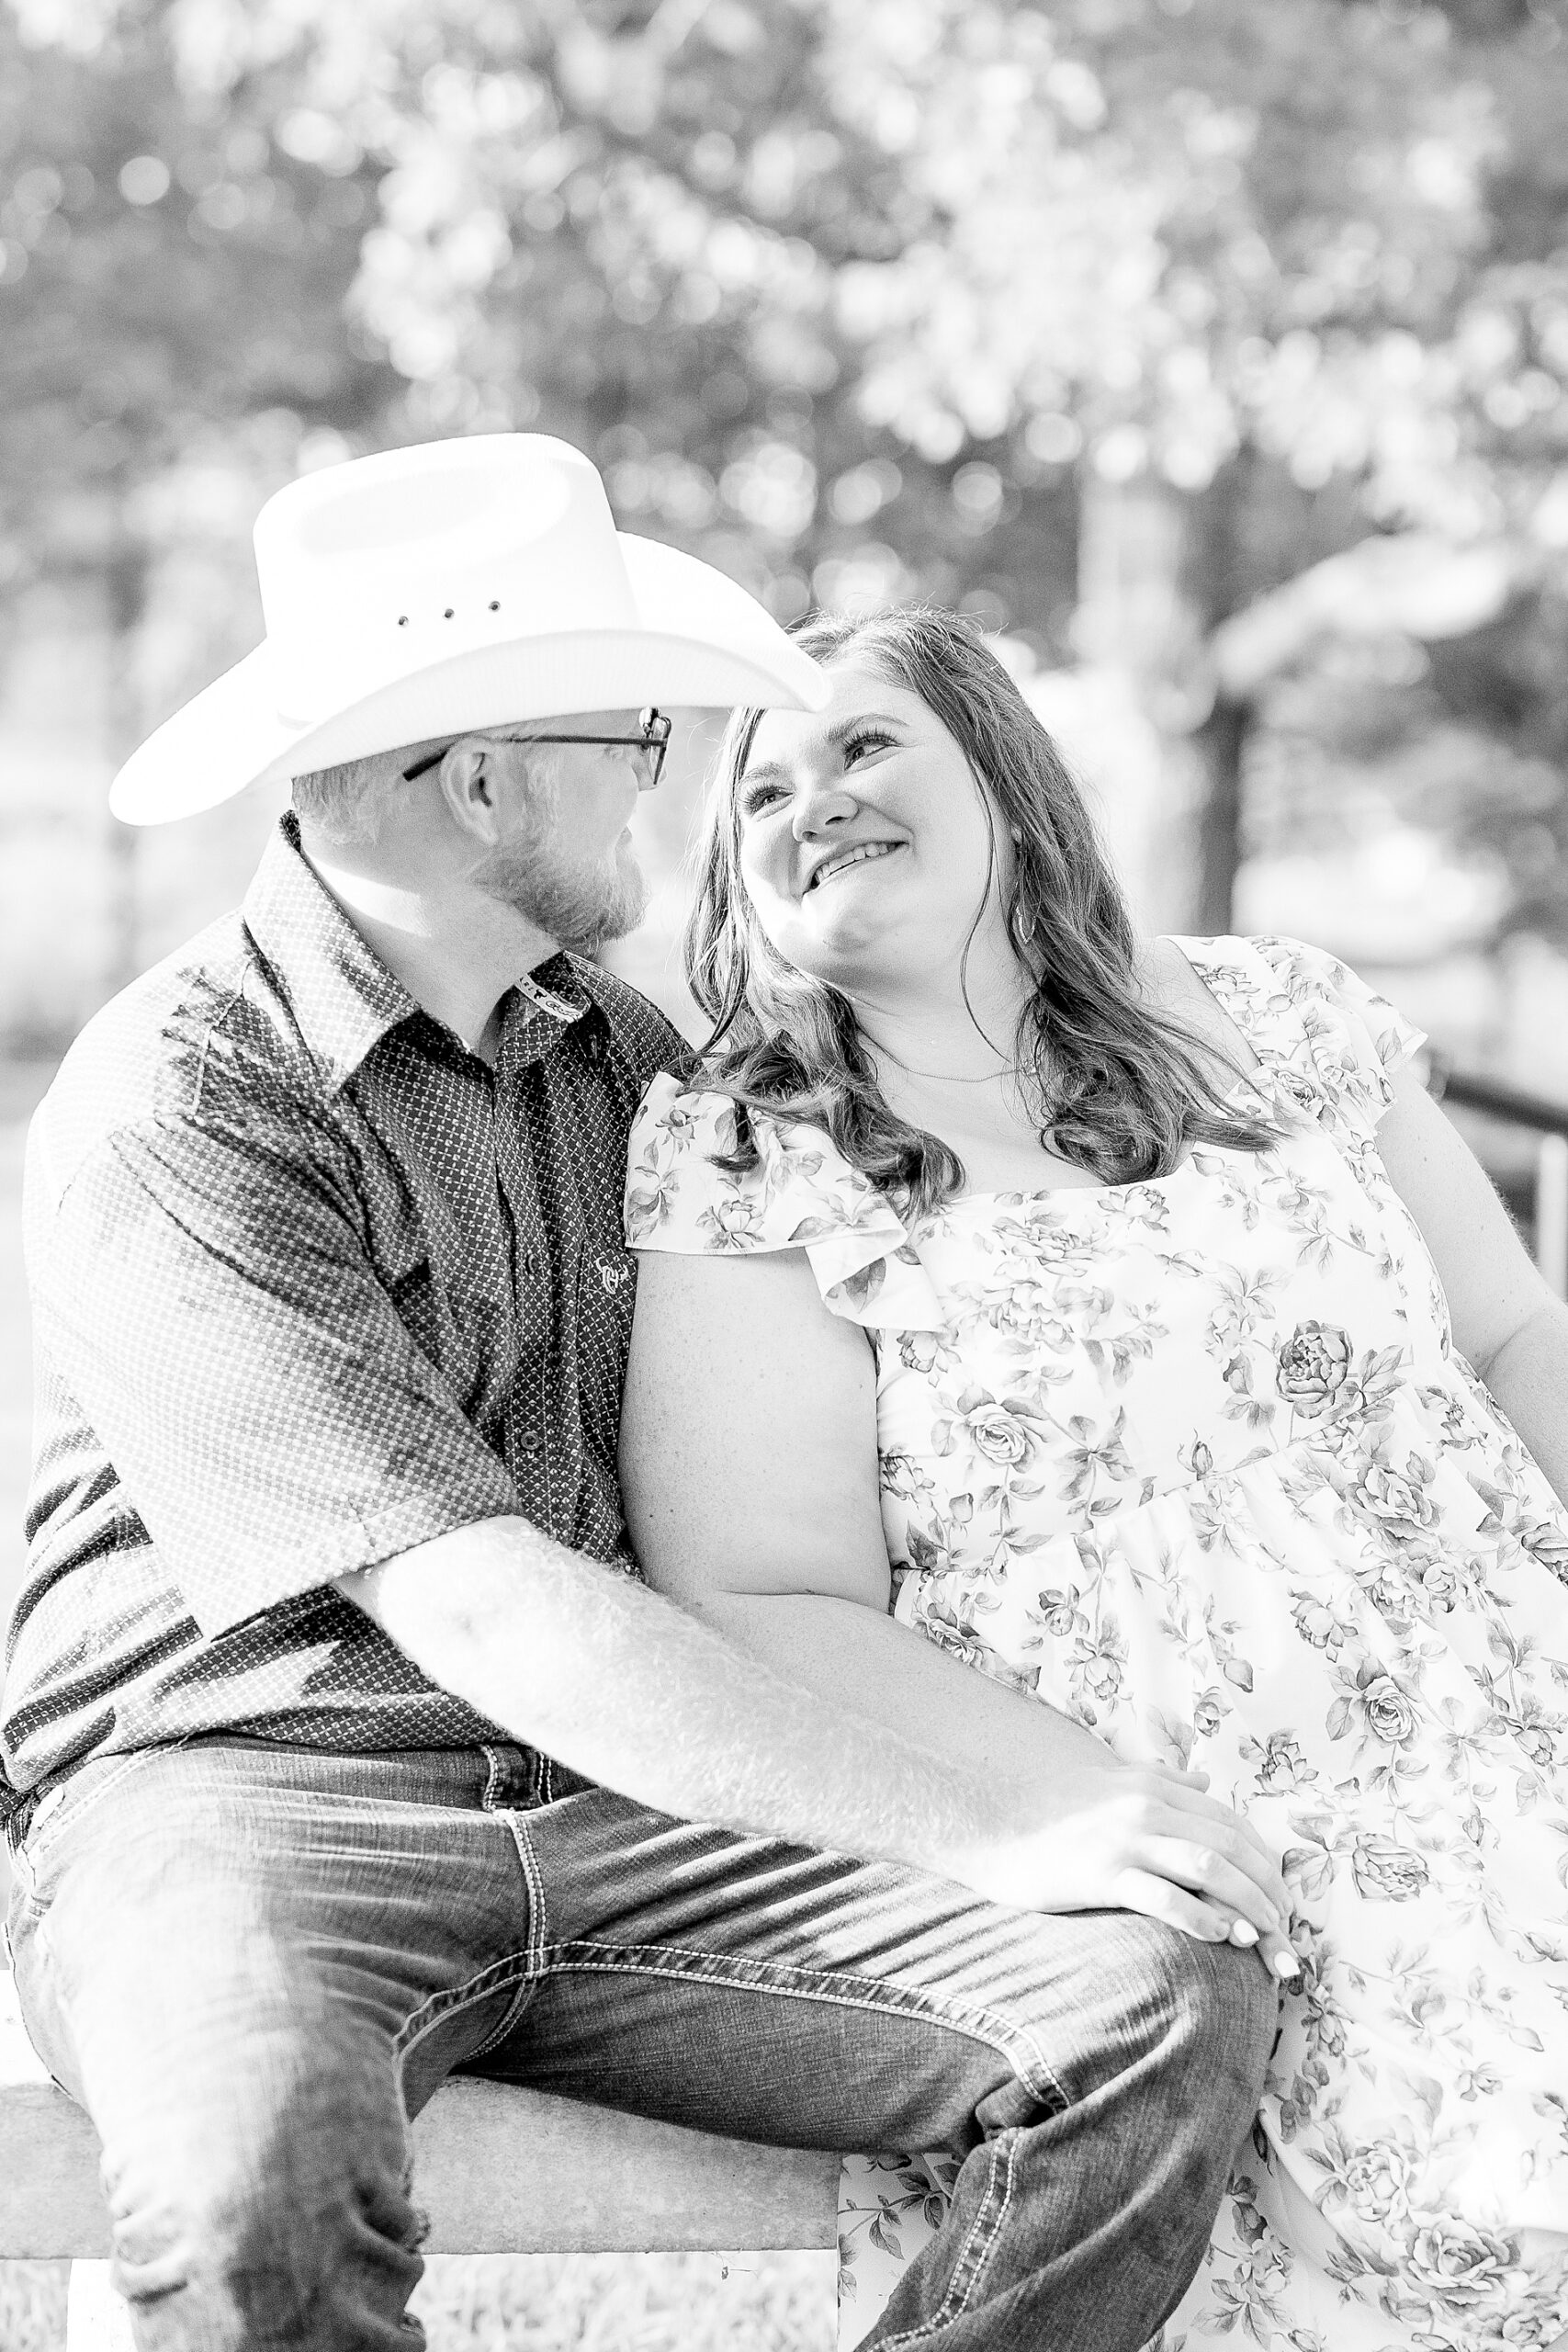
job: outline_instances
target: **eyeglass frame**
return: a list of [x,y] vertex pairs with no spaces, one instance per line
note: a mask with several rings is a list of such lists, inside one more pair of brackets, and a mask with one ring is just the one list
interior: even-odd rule
[[[605,747],[623,745],[648,751],[653,757],[646,788],[651,790],[658,786],[670,741],[672,723],[671,718],[650,705],[641,713],[642,729],[639,735],[532,734],[525,736],[491,736],[491,740],[521,744],[581,745]],[[435,767],[464,736],[460,734],[401,772],[403,781],[414,781]],[[479,729],[464,731],[480,736],[491,735],[492,730]]]

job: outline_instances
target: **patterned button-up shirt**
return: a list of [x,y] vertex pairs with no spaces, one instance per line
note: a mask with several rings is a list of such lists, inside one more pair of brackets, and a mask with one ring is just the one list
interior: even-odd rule
[[11,1623],[0,1738],[0,1813],[90,1756],[220,1730],[348,1750],[469,1744],[496,1730],[423,1677],[333,1581],[472,1521],[517,1512],[597,1560],[631,1566],[615,1471],[617,1419],[636,1276],[619,1224],[626,1134],[644,1086],[683,1051],[676,1033],[636,991],[574,956],[556,956],[508,992],[493,1070],[422,1009],[374,955],[313,874],[286,816],[243,905],[106,1007],[73,1046],[33,1124],[27,1182],[28,1258],[39,1341],[36,1465],[28,1512],[29,1569]]

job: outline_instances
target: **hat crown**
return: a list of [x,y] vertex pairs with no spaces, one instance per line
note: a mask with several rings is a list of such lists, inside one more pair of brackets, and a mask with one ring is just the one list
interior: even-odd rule
[[164,722],[127,760],[110,789],[114,813],[130,823],[153,823],[213,807],[244,787],[457,735],[531,719],[648,706],[724,707],[745,702],[815,710],[829,697],[825,674],[735,578],[671,546],[617,532],[596,469],[582,453],[547,435],[476,435],[377,454],[301,478],[267,501],[254,529],[267,635],[264,642]]
[[442,657],[527,633],[636,626],[637,607],[608,503],[596,469],[581,452],[548,436],[500,435],[392,450],[303,477],[269,499],[255,525],[255,550],[278,710],[304,722],[340,707],[346,681],[367,692],[417,673]]

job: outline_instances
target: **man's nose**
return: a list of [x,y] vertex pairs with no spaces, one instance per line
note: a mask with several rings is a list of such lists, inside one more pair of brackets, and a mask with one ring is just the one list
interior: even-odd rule
[[659,763],[645,745],[628,742],[607,747],[608,756],[629,768],[636,790],[639,795],[655,788],[659,780]]

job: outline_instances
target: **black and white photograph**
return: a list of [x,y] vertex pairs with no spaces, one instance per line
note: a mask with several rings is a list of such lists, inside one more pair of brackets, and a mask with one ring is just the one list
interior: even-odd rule
[[1568,2352],[1568,0],[0,0],[0,2352]]

